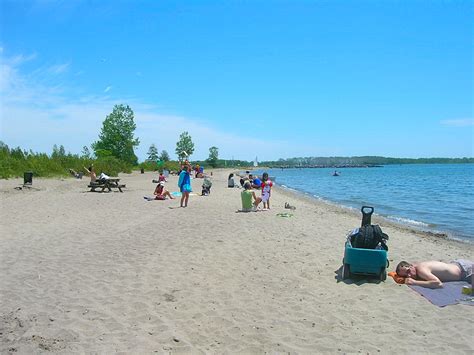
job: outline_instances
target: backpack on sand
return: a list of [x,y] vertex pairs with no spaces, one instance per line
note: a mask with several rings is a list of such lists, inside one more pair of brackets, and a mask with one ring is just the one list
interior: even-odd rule
[[[383,233],[383,232],[379,225],[371,225],[371,216],[374,211],[374,207],[363,206],[361,210],[363,215],[362,224],[360,228],[356,228],[349,234],[348,238],[353,248],[374,249],[380,249],[389,250],[386,242],[389,238],[387,234]],[[365,211],[366,209],[370,209],[370,213]]]

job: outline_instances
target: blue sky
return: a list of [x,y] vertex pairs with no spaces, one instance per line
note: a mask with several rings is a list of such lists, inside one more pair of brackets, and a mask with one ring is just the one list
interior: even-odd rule
[[395,157],[474,157],[473,76],[473,38],[474,6],[472,1],[289,1],[90,1],[68,0],[18,1],[0,0],[0,94],[1,140],[10,146],[50,153],[54,144],[64,145],[67,151],[77,153],[97,139],[104,119],[116,103],[129,104],[135,113],[136,135],[141,142],[135,153],[143,160],[151,143],[175,156],[174,151],[180,132],[188,131],[196,145],[192,159],[206,159],[211,146],[217,146],[222,159],[267,160],[306,156],[346,156],[375,155]]

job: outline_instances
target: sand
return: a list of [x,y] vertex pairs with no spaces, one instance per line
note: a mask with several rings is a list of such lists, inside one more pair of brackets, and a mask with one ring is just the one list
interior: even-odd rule
[[[191,196],[188,208],[179,208],[179,200],[147,201],[142,197],[152,195],[156,173],[121,174],[121,181],[128,186],[123,192],[101,193],[88,192],[86,179],[34,179],[32,189],[15,190],[23,182],[18,179],[0,181],[1,214],[0,259],[0,353],[162,353],[274,354],[355,353],[473,353],[472,324],[474,308],[465,304],[438,308],[404,285],[398,285],[389,277],[385,282],[364,278],[342,281],[340,277],[345,237],[348,231],[360,225],[360,215],[274,187],[270,211],[251,213],[234,213],[240,206],[240,188],[227,189],[228,170],[214,170],[211,196]],[[455,258],[473,259],[474,247],[470,245],[429,236],[392,225],[383,220],[375,218],[389,236],[389,271],[402,259],[414,261],[432,259],[448,261]],[[176,191],[176,177],[170,177],[167,189]],[[199,193],[202,179],[192,180],[194,190]],[[293,212],[293,217],[278,217],[276,213]],[[293,211],[284,208],[285,201],[297,208]]]

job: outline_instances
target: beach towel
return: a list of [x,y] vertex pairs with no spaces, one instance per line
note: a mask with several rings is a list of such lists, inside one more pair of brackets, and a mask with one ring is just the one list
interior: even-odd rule
[[[182,195],[182,193],[178,191],[173,191],[175,192],[171,192],[171,195],[175,197],[181,197]],[[192,196],[196,196],[199,194],[195,193],[192,193],[192,192],[188,195]]]
[[404,284],[405,282],[405,278],[401,276],[400,276],[395,272],[389,272],[388,275],[392,277],[396,283],[400,284]]
[[430,301],[431,303],[440,307],[445,307],[445,306],[459,303],[474,306],[474,297],[471,295],[462,294],[462,290],[463,286],[470,286],[469,282],[461,281],[453,281],[451,282],[444,282],[442,288],[432,289],[419,286],[410,285],[409,287]]

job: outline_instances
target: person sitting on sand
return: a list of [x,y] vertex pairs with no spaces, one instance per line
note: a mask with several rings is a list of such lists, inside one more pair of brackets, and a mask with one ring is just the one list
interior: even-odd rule
[[241,193],[242,209],[237,211],[240,212],[252,212],[257,211],[257,208],[260,202],[261,202],[261,198],[256,196],[255,192],[252,189],[250,181],[246,181],[243,185],[244,189]]
[[205,177],[202,186],[202,191],[201,195],[204,196],[206,196],[210,195],[211,188],[212,186],[212,181],[207,177]]
[[80,172],[79,173],[74,170],[70,168],[69,170],[70,174],[76,178],[77,179],[82,179],[83,174],[84,173]]
[[153,198],[149,197],[145,197],[143,198],[149,201],[156,200],[166,200],[167,196],[170,199],[174,199],[170,193],[170,192],[165,189],[164,186],[165,185],[164,182],[159,182],[156,187],[154,193],[155,197]]
[[455,281],[467,281],[472,284],[473,280],[472,279],[474,261],[471,261],[462,259],[458,259],[447,263],[436,261],[428,261],[411,264],[405,261],[402,261],[397,265],[396,272],[398,276],[405,277],[405,283],[408,285],[415,285],[430,288],[439,288],[443,287],[442,282]]
[[228,177],[228,187],[230,188],[234,188],[235,184],[234,179],[234,174],[232,173],[230,173]]
[[164,200],[168,197],[170,199],[174,199],[170,193],[170,192],[165,189],[164,186],[165,185],[163,181],[156,186],[155,192],[154,190],[155,199],[158,200]]

